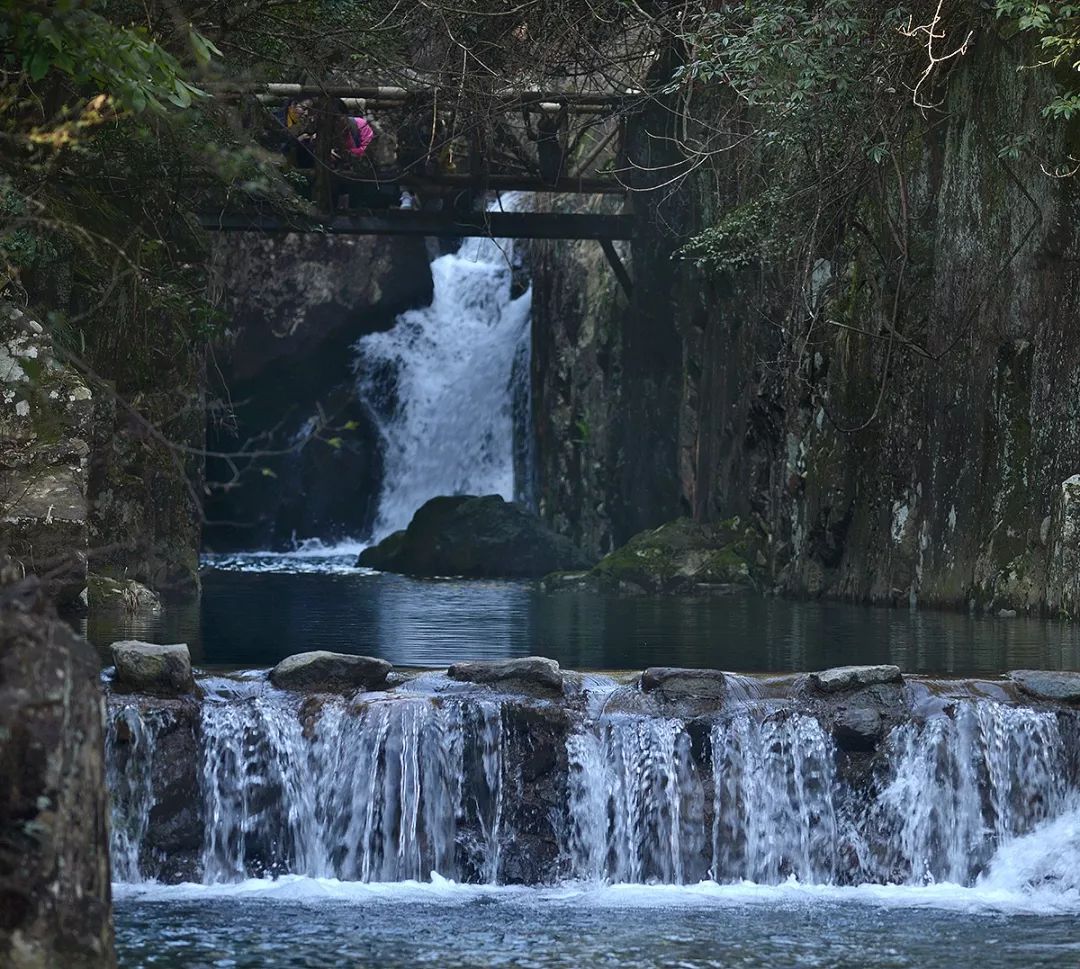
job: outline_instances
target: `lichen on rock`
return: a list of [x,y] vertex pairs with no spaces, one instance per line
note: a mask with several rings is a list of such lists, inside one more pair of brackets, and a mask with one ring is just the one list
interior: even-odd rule
[[73,369],[61,363],[44,328],[27,313],[7,301],[0,301],[0,523],[5,547],[27,573],[37,573],[59,605],[75,605],[85,587],[89,543],[88,464],[93,402],[89,387]]
[[556,575],[545,578],[545,588],[552,591],[562,588],[588,588],[628,593],[654,593],[679,594],[723,593],[761,587],[764,577],[763,541],[757,529],[736,517],[714,523],[698,523],[684,517],[636,535],[623,546],[607,555],[590,571],[576,578]]

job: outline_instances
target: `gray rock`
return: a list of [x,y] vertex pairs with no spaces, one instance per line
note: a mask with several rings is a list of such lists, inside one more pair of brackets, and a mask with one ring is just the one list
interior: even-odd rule
[[833,668],[823,671],[809,674],[808,681],[813,688],[824,693],[834,693],[885,684],[901,683],[903,678],[899,667],[892,665],[876,665],[872,666],[848,666]]
[[108,835],[109,800],[105,777],[100,661],[94,649],[42,604],[31,581],[25,584],[26,595],[0,596],[0,818],[0,964],[8,969],[108,969],[115,966],[110,901]]
[[1067,703],[1080,703],[1080,672],[1029,670],[1015,670],[1006,674],[1023,692],[1033,697],[1044,700]]
[[363,551],[356,562],[359,566],[414,575],[450,575],[472,577],[540,577],[552,572],[585,568],[591,564],[587,556],[566,538],[556,533],[537,517],[518,505],[507,502],[497,495],[481,496],[442,496],[431,499],[417,511],[407,529],[392,534],[382,542]]
[[834,717],[833,726],[834,737],[839,748],[848,751],[870,751],[876,748],[884,733],[885,723],[879,711],[872,707],[857,706],[840,708]]
[[160,645],[131,640],[113,643],[111,647],[112,658],[116,668],[116,682],[120,685],[136,691],[162,696],[175,696],[192,692],[194,688],[190,654],[186,644]]
[[726,680],[723,672],[710,669],[692,669],[661,667],[652,667],[642,673],[640,683],[643,692],[658,692],[667,698],[675,699],[688,698],[723,700],[726,690]]
[[333,692],[375,688],[384,685],[393,665],[383,659],[324,651],[311,651],[290,656],[278,663],[270,673],[271,682],[281,689],[323,691]]
[[563,674],[557,661],[543,657],[528,657],[494,661],[474,661],[455,664],[448,669],[448,676],[456,680],[484,684],[518,684],[550,691],[562,692],[564,683]]

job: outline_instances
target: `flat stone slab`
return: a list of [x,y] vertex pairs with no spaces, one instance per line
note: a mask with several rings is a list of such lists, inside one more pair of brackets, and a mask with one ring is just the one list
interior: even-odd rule
[[878,685],[902,683],[903,679],[900,669],[894,665],[870,665],[866,666],[843,666],[809,674],[808,679],[812,687],[823,693],[836,693]]
[[544,657],[531,656],[505,660],[460,662],[448,668],[447,674],[451,679],[482,684],[497,684],[511,681],[545,690],[562,692],[564,681],[563,674],[558,662]]
[[726,692],[726,678],[724,673],[718,670],[662,667],[653,667],[645,670],[641,675],[640,684],[643,692],[657,691],[670,698],[688,698],[722,700]]
[[277,664],[270,673],[270,679],[273,685],[282,689],[302,691],[306,690],[334,692],[376,688],[384,684],[393,667],[389,662],[378,658],[325,651],[310,651],[289,656]]
[[130,640],[114,642],[110,647],[116,671],[116,680],[119,685],[138,691],[163,696],[174,696],[189,693],[195,689],[189,650],[186,644],[154,644]]
[[1015,670],[1008,673],[1007,677],[1017,685],[1019,689],[1030,696],[1044,700],[1067,703],[1080,703],[1080,672],[1033,670]]

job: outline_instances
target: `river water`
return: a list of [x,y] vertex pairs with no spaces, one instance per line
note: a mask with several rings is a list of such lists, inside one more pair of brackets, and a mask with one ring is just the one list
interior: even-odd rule
[[353,568],[358,545],[326,549],[311,545],[293,554],[253,553],[208,559],[201,603],[147,617],[96,615],[85,630],[92,642],[102,647],[119,638],[188,643],[196,663],[209,667],[268,666],[297,651],[323,649],[379,656],[403,666],[442,667],[459,660],[542,654],[576,669],[630,669],[658,665],[718,667],[741,672],[803,671],[850,663],[891,662],[910,672],[959,675],[992,674],[1015,668],[1080,669],[1080,632],[1075,625],[1027,618],[972,617],[956,613],[793,601],[766,596],[672,597],[600,596],[567,592],[545,594],[530,583],[495,581],[417,580]]
[[226,891],[191,888],[123,891],[117,901],[117,941],[121,966],[184,969],[289,967],[293,969],[405,969],[409,967],[535,967],[539,969],[682,967],[729,969],[1024,969],[1077,966],[1080,957],[1075,908],[1046,909],[963,889],[814,890],[793,886],[765,889],[755,887],[490,889],[449,886],[366,886],[287,880],[274,885],[251,883]]

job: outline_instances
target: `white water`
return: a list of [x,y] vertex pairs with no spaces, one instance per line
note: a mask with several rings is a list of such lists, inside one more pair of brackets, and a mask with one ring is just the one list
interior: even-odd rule
[[[1053,714],[979,699],[957,703],[953,711],[896,728],[886,741],[878,782],[852,797],[838,774],[831,736],[809,714],[747,712],[707,725],[620,712],[580,719],[565,741],[567,771],[563,805],[546,808],[560,855],[534,876],[559,883],[543,897],[577,894],[599,904],[687,904],[790,897],[856,899],[880,903],[1043,911],[1080,909],[1080,792],[1066,789],[1063,740]],[[410,891],[473,893],[477,885],[499,883],[508,847],[521,854],[516,830],[525,756],[536,748],[528,738],[509,743],[504,709],[497,698],[429,694],[445,689],[429,676],[412,694],[303,704],[256,681],[207,681],[203,717],[202,795],[206,818],[201,887],[154,889],[153,897],[209,891],[281,898],[332,896],[360,899]],[[109,752],[114,797],[113,851],[119,881],[137,882],[145,816],[152,805],[153,735],[165,723],[114,700]]]
[[[466,239],[457,253],[438,257],[431,266],[435,290],[431,306],[402,314],[391,330],[366,336],[357,343],[358,392],[374,416],[384,447],[384,477],[372,539],[377,540],[406,526],[419,506],[434,496],[456,494],[499,494],[510,501],[514,496],[514,381],[527,379],[528,331],[531,291],[511,299],[512,246],[506,240]],[[492,206],[512,209],[518,200],[506,195]]]
[[[298,710],[293,702],[271,694],[232,702],[208,702],[203,709],[204,762],[202,772],[207,833],[203,856],[203,879],[208,882],[235,882],[253,873],[292,871],[315,877],[380,882],[419,880],[435,872],[493,883],[497,878],[502,822],[502,724],[498,704],[450,701],[436,705],[425,698],[371,701],[348,709],[343,701],[328,701],[316,712]],[[458,854],[458,830],[468,825],[476,842]]]

